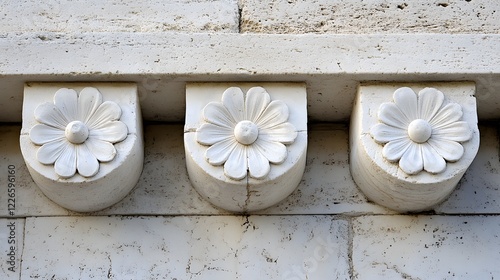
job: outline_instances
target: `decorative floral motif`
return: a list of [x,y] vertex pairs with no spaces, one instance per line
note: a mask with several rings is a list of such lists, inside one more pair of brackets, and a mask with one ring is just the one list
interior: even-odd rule
[[435,174],[443,172],[446,167],[446,161],[452,162],[457,161],[463,156],[464,148],[459,142],[468,141],[472,135],[469,125],[464,121],[460,121],[463,113],[460,105],[455,103],[444,104],[444,94],[436,89],[432,88],[425,88],[417,94],[411,89],[407,87],[396,89],[393,96],[394,102],[382,104],[379,109],[378,116],[380,123],[371,128],[371,134],[375,141],[385,145],[381,154],[388,160],[394,162],[399,161],[399,167],[406,173],[411,175],[416,174],[423,170]]
[[43,164],[54,164],[55,171],[61,178],[69,178],[75,175],[76,171],[84,177],[94,176],[99,171],[99,162],[108,162],[114,159],[116,152],[113,143],[122,141],[127,137],[128,131],[127,126],[119,120],[121,115],[121,108],[116,103],[109,101],[102,102],[102,96],[96,88],[86,87],[79,94],[73,89],[61,88],[54,94],[54,103],[47,102],[38,106],[35,110],[34,115],[36,120],[41,123],[34,126],[30,131],[30,140],[37,145],[42,145],[37,152],[37,159]]
[[205,154],[207,161],[213,165],[224,165],[224,171],[225,175],[235,180],[240,180],[246,177],[248,171],[252,178],[261,179],[265,178],[270,170],[270,163],[277,164],[283,163],[287,156],[287,149],[285,144],[292,144],[297,136],[296,128],[287,121],[289,116],[288,107],[280,100],[271,101],[269,95],[263,87],[253,87],[246,94],[246,98],[240,88],[230,87],[222,94],[222,102],[211,102],[205,106],[203,113],[206,122],[197,129],[197,141],[204,145],[210,145]]

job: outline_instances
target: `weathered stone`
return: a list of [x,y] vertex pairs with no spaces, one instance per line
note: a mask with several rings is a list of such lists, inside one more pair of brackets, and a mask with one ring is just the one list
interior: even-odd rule
[[493,279],[500,274],[500,269],[497,265],[500,261],[500,255],[497,249],[500,245],[500,218],[492,216],[488,217],[480,216],[469,217],[451,216],[366,216],[355,219],[353,223],[353,247],[352,258],[354,279]]
[[143,279],[147,278],[176,279],[272,279],[304,279],[324,279],[333,275],[338,279],[347,279],[349,270],[348,257],[348,227],[346,221],[318,216],[277,217],[265,216],[211,216],[184,217],[80,217],[28,218],[26,222],[26,231],[22,279],[38,278],[82,278]]
[[[69,33],[92,32],[150,32],[154,33],[165,32],[238,32],[238,9],[237,0],[195,1],[191,0],[157,1],[140,2],[127,0],[99,1],[100,0],[81,1],[49,0],[35,5],[32,1],[4,2],[0,3],[0,9],[2,13],[2,24],[0,28],[0,33],[9,32],[48,32]],[[42,41],[44,36],[40,36]]]
[[498,3],[494,0],[463,1],[457,0],[437,1],[433,0],[417,1],[359,1],[297,0],[282,1],[278,0],[269,1],[249,0],[241,0],[241,32],[282,34],[325,33],[348,34],[386,33],[499,33],[498,22],[500,22],[500,13],[498,13]]

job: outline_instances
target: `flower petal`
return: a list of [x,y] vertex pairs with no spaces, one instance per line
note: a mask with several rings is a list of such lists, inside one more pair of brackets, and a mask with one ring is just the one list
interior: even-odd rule
[[97,173],[99,169],[99,163],[96,158],[90,151],[87,147],[86,145],[76,145],[77,159],[77,169],[79,174],[84,177],[91,177],[97,174]]
[[75,175],[76,171],[76,149],[74,145],[66,141],[63,142],[65,146],[62,153],[57,159],[54,166],[56,172],[60,177],[65,178],[69,178]]
[[226,162],[229,156],[236,147],[238,145],[235,139],[233,138],[228,138],[213,145],[207,149],[205,153],[205,157],[210,164],[215,165],[221,165]]
[[241,89],[237,87],[230,87],[223,92],[222,98],[222,102],[224,106],[230,114],[236,123],[240,121],[244,120],[244,95]]
[[102,103],[102,96],[100,92],[96,88],[90,87],[86,87],[80,91],[78,99],[78,119],[85,123],[88,123],[90,117],[94,115],[95,112]]
[[75,90],[66,88],[60,88],[54,95],[54,104],[66,118],[68,121],[72,121],[77,120],[78,110],[77,108],[78,102],[77,103],[78,95]]
[[437,140],[441,139],[445,139],[453,141],[457,141],[461,142],[470,140],[471,136],[472,136],[472,132],[467,122],[463,121],[459,121],[444,125],[438,128],[434,128],[432,132],[431,138],[435,138]]
[[442,156],[439,155],[432,146],[427,143],[423,143],[421,147],[422,148],[422,152],[424,168],[426,171],[431,173],[436,174],[443,172],[446,168],[446,163]]
[[231,115],[228,110],[224,107],[222,103],[218,102],[210,102],[204,107],[203,111],[203,115],[204,119],[208,122],[219,126],[234,129],[236,122]]
[[432,137],[426,142],[433,147],[436,152],[446,160],[452,162],[457,161],[462,157],[464,153],[464,149],[462,145],[459,143],[445,139],[436,139]]
[[258,137],[264,139],[262,140],[269,141],[280,142],[285,144],[289,144],[293,143],[296,138],[298,134],[296,130],[295,126],[290,123],[286,122],[278,125],[274,127],[265,129],[260,129]]
[[378,120],[387,125],[406,130],[410,122],[408,119],[394,103],[384,103],[380,105],[378,112]]
[[235,180],[240,180],[246,177],[247,173],[247,147],[243,145],[237,145],[232,151],[224,165],[224,171],[225,175]]
[[382,151],[382,155],[389,161],[396,161],[400,160],[403,155],[412,143],[412,141],[408,138],[401,138],[389,142],[385,145]]
[[423,160],[421,148],[420,144],[412,143],[404,153],[399,162],[399,166],[406,174],[413,175],[418,173],[423,170]]
[[106,125],[109,122],[119,120],[121,115],[121,109],[119,105],[113,102],[109,101],[105,101],[99,106],[92,116],[90,116],[88,120],[87,125],[90,130]]
[[116,149],[112,143],[98,139],[93,137],[89,137],[85,142],[85,144],[90,152],[101,162],[108,162],[112,160],[113,160],[117,153]]
[[128,132],[128,129],[124,122],[118,121],[111,121],[99,126],[98,128],[91,129],[89,132],[89,138],[94,137],[101,140],[106,141],[113,143],[119,142],[124,140],[127,136]]
[[270,103],[261,115],[254,123],[261,129],[273,128],[274,127],[287,121],[289,116],[289,111],[287,105],[283,101],[275,100]]
[[66,146],[66,143],[65,145],[66,140],[62,138],[63,139],[56,140],[45,144],[40,147],[37,152],[37,158],[40,163],[45,164],[53,164],[57,160],[64,150]]
[[34,112],[34,116],[37,121],[46,125],[61,129],[61,130],[65,130],[67,124],[70,122],[60,111],[53,103],[46,102],[38,106],[37,107]]
[[423,88],[418,94],[418,118],[428,121],[432,119],[442,106],[444,99],[444,94],[440,91],[434,88]]
[[270,102],[270,96],[264,88],[260,87],[253,87],[249,89],[246,95],[245,106],[245,117],[244,115],[245,120],[249,120],[255,122],[261,115],[264,111],[266,107]]
[[253,144],[258,151],[272,163],[279,164],[284,162],[287,156],[287,150],[285,145],[281,143],[272,141],[267,141],[259,137],[255,143]]
[[207,145],[212,145],[223,140],[234,137],[233,130],[228,128],[219,126],[209,123],[205,123],[200,126],[196,131],[196,136],[197,140],[200,144]]
[[398,89],[394,93],[393,98],[395,103],[401,111],[406,117],[409,122],[418,118],[418,107],[417,96],[411,88],[407,87],[403,87]]
[[29,135],[32,142],[38,145],[40,145],[57,140],[62,139],[63,139],[65,134],[64,130],[43,124],[37,124],[30,129]]
[[387,125],[382,123],[379,123],[371,127],[370,132],[370,133],[376,142],[381,143],[385,143],[399,139],[408,137],[407,131],[396,127],[390,126]]
[[456,122],[460,120],[463,114],[462,109],[460,105],[456,103],[448,103],[440,110],[437,113],[429,122],[434,129],[439,128],[448,124]]
[[268,159],[263,156],[262,154],[256,147],[252,146],[247,146],[248,156],[248,164],[249,172],[251,177],[257,179],[262,179],[266,177],[270,171],[270,165]]

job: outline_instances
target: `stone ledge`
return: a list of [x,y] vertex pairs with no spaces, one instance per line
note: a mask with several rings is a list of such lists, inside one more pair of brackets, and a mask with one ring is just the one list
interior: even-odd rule
[[307,82],[309,121],[345,121],[349,119],[355,93],[360,82],[369,81],[425,82],[436,81],[475,81],[476,87],[479,119],[500,118],[500,56],[500,35],[491,34],[463,35],[430,34],[402,35],[337,35],[333,34],[279,35],[260,34],[104,33],[79,33],[69,34],[36,32],[32,33],[7,33],[0,36],[0,87],[2,91],[0,98],[0,122],[21,122],[22,92],[25,82],[122,81],[138,83],[144,120],[183,122],[185,110],[185,84],[189,81],[208,82],[263,81]]

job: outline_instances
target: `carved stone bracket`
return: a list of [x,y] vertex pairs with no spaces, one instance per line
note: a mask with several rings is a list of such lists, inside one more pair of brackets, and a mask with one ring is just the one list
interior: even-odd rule
[[187,85],[186,120],[184,137],[188,174],[193,185],[200,194],[215,205],[231,211],[242,212],[254,211],[274,205],[288,196],[298,186],[305,168],[307,141],[306,85],[293,83],[239,84],[193,83]]
[[33,179],[47,197],[63,207],[76,211],[96,211],[110,206],[124,198],[136,184],[142,171],[143,155],[142,122],[136,86],[132,84],[117,83],[109,84],[64,84],[32,83],[25,86],[23,110],[23,122],[20,140],[21,150],[29,171]]
[[474,95],[476,86],[472,83],[434,83],[432,84],[373,84],[360,86],[351,119],[350,138],[350,166],[352,175],[358,186],[370,200],[395,210],[403,212],[429,210],[449,196],[473,160],[479,148],[479,131],[477,125],[476,105]]

